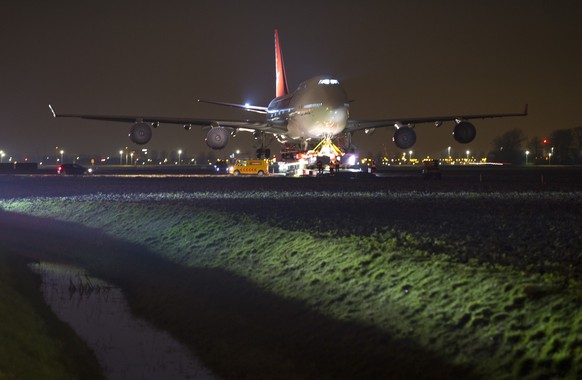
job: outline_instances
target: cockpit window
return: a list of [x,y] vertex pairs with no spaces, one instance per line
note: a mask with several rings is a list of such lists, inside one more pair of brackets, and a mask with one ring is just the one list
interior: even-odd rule
[[318,82],[319,85],[339,85],[339,81],[335,79],[320,79]]

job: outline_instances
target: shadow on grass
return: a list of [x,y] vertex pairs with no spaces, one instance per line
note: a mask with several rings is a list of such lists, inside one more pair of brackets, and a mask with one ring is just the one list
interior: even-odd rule
[[270,294],[243,278],[219,269],[187,268],[167,261],[142,246],[115,239],[99,230],[65,222],[4,212],[0,212],[0,243],[30,258],[74,263],[83,266],[93,274],[117,285],[123,289],[134,312],[170,333],[193,350],[200,359],[217,374],[225,378],[364,378],[423,379],[476,378],[471,369],[452,365],[436,354],[419,347],[411,341],[393,338],[388,334],[372,327],[332,319],[310,310],[304,303]]

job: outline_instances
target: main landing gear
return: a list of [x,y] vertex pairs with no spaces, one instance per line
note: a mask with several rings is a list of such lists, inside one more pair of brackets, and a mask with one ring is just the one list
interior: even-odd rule
[[256,151],[256,157],[259,159],[269,159],[271,156],[271,151],[269,148],[265,148],[265,133],[261,132],[257,132],[256,134],[255,132],[255,138],[260,138],[261,142],[260,146]]
[[259,159],[267,159],[271,157],[271,150],[267,148],[260,148],[256,150],[256,157]]

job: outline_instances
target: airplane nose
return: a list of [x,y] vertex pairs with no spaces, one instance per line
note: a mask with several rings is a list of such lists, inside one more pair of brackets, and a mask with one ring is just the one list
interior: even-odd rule
[[342,106],[343,107],[339,107],[331,109],[330,108],[329,114],[332,119],[336,122],[340,122],[345,119],[347,118],[347,110]]

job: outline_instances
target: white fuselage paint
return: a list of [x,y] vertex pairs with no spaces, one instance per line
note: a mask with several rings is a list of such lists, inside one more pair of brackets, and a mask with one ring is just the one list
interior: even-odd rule
[[276,98],[269,104],[267,114],[268,121],[273,125],[286,126],[288,132],[286,136],[292,139],[319,139],[334,136],[341,133],[346,127],[349,116],[349,106],[346,93],[338,81],[329,77],[319,76],[310,79],[300,84],[296,91],[281,97]]

